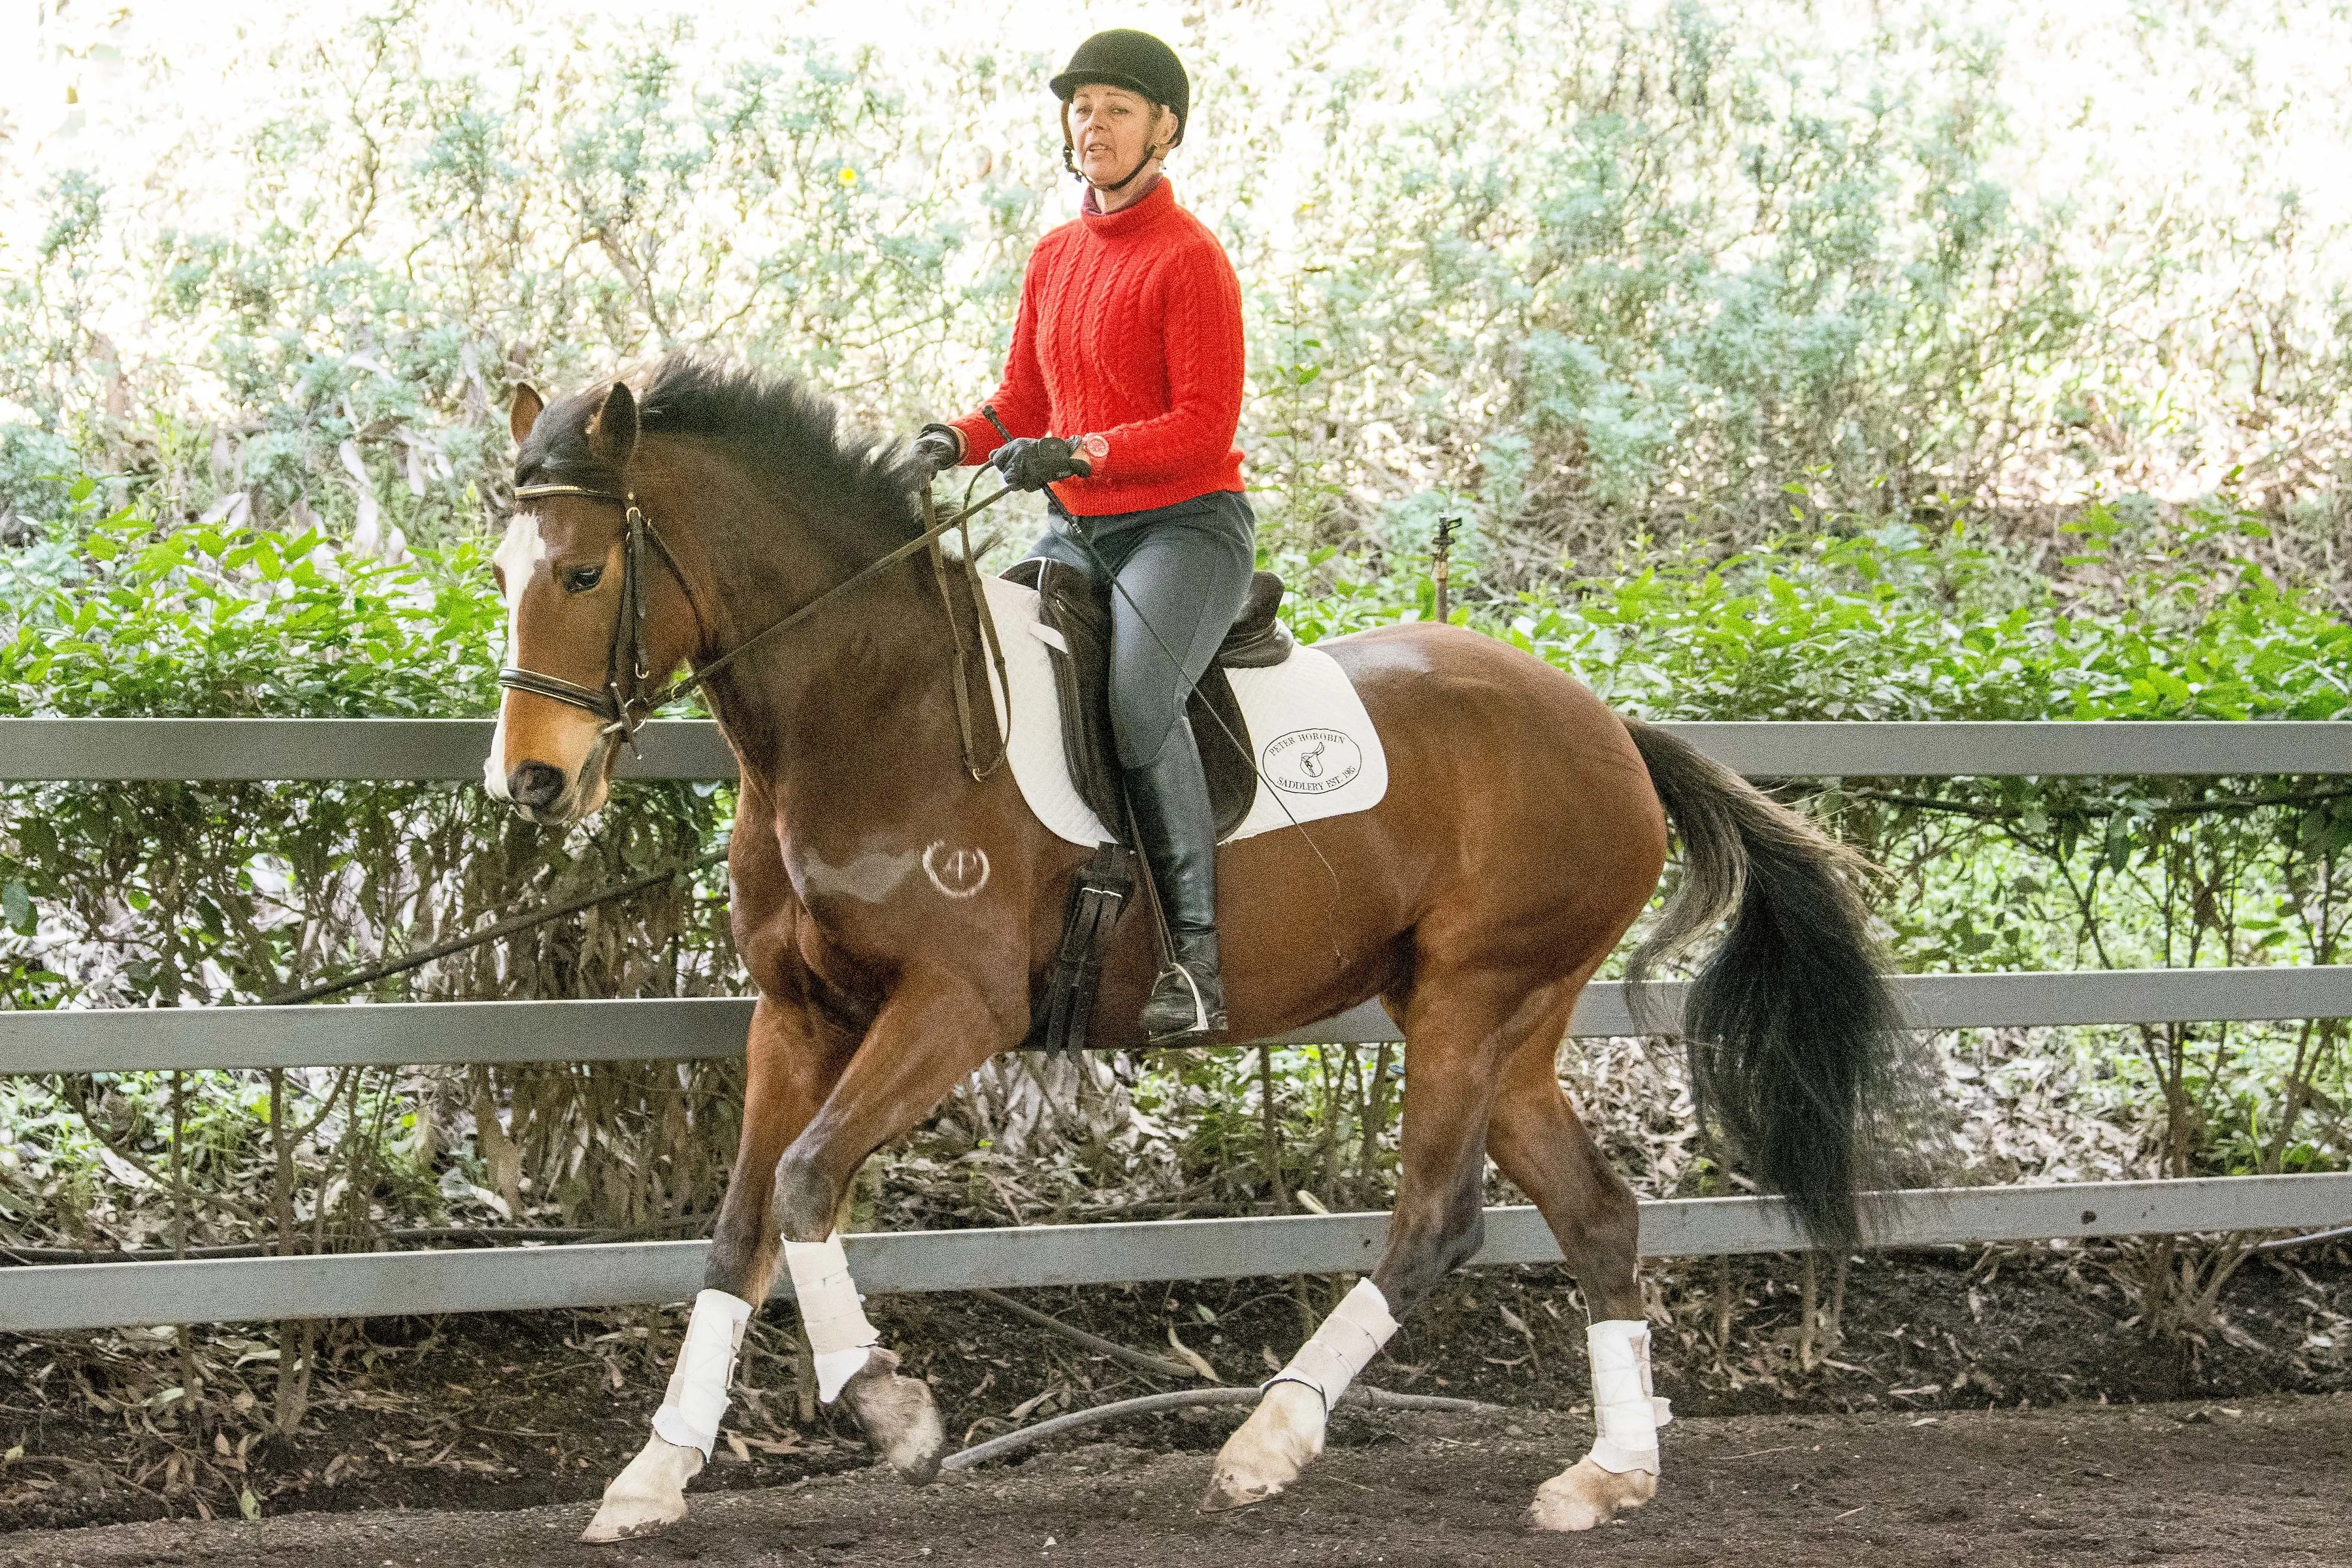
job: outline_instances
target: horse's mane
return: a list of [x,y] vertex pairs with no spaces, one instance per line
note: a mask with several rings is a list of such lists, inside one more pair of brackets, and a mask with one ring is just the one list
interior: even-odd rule
[[[673,351],[625,377],[638,394],[640,426],[644,435],[688,437],[710,443],[783,492],[807,499],[818,515],[873,521],[900,536],[915,528],[917,478],[909,453],[884,437],[844,428],[836,405],[790,376],[745,365],[712,350]],[[602,398],[601,388],[581,398],[578,417],[555,422],[541,457],[546,467],[558,471],[591,468],[584,427]]]

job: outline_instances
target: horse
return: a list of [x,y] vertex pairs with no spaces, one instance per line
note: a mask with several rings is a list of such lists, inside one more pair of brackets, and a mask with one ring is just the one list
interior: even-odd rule
[[[935,1475],[946,1443],[935,1401],[865,1319],[837,1236],[856,1173],[989,1058],[1024,1041],[1083,850],[1045,830],[1006,771],[972,767],[963,751],[948,580],[924,554],[923,475],[903,449],[847,432],[823,396],[707,353],[677,353],[549,403],[526,384],[512,400],[516,502],[492,564],[507,609],[508,669],[484,779],[489,791],[540,823],[572,823],[602,806],[614,761],[667,674],[688,667],[740,763],[740,802],[729,852],[734,940],[756,990],[740,1139],[679,1359],[646,1447],[611,1483],[583,1540],[618,1541],[677,1521],[718,1430],[745,1320],[789,1272],[825,1402],[845,1399],[872,1447],[910,1481]],[[1371,808],[1227,843],[1217,872],[1233,1040],[1272,1037],[1378,997],[1404,1032],[1400,1175],[1382,1255],[1223,1445],[1202,1508],[1240,1508],[1283,1492],[1322,1449],[1328,1408],[1417,1303],[1481,1247],[1486,1159],[1535,1203],[1588,1302],[1597,1432],[1593,1450],[1540,1486],[1526,1516],[1535,1529],[1587,1530],[1655,1496],[1663,1402],[1652,1398],[1634,1194],[1606,1163],[1558,1079],[1556,1060],[1580,993],[1654,898],[1675,832],[1684,870],[1627,969],[1634,981],[1727,917],[1730,928],[1688,990],[1683,1026],[1700,1098],[1728,1147],[1830,1247],[1855,1236],[1854,1186],[1896,1082],[1902,1029],[1848,851],[1682,740],[1612,711],[1572,677],[1493,638],[1445,624],[1400,624],[1325,640],[1375,723],[1389,762],[1388,793]],[[1092,1038],[1101,1049],[1141,1047],[1136,1017],[1156,966],[1150,922],[1135,917],[1113,931]]]

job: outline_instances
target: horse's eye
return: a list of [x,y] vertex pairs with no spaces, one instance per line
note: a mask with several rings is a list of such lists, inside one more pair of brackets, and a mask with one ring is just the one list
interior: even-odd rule
[[582,593],[593,589],[601,579],[603,569],[602,565],[589,565],[569,569],[562,574],[563,585],[570,593]]

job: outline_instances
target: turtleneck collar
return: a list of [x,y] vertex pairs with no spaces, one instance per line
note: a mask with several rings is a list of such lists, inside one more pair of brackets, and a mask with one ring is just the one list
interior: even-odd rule
[[1138,199],[1114,213],[1102,213],[1096,205],[1096,192],[1088,186],[1079,211],[1089,233],[1100,237],[1117,237],[1134,234],[1150,226],[1175,206],[1171,183],[1162,174],[1156,174],[1150,187]]

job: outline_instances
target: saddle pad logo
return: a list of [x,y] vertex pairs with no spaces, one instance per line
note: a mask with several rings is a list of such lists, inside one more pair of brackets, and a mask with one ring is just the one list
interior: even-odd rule
[[1362,748],[1344,731],[1321,727],[1290,731],[1266,743],[1261,753],[1261,769],[1267,781],[1279,790],[1295,795],[1324,795],[1339,789],[1354,780],[1363,769]]

